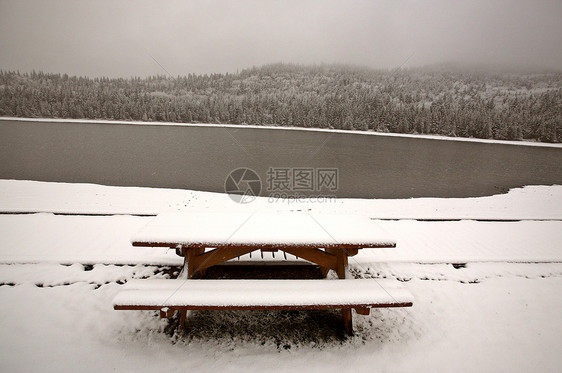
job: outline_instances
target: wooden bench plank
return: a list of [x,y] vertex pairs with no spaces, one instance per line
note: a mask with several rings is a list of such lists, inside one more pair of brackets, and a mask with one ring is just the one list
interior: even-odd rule
[[117,294],[113,301],[114,310],[157,310],[167,307],[171,309],[209,310],[232,309],[240,310],[251,309],[338,309],[388,307],[410,307],[413,303],[413,297],[394,280],[355,279],[350,280],[183,280],[134,280],[129,282],[122,291]]

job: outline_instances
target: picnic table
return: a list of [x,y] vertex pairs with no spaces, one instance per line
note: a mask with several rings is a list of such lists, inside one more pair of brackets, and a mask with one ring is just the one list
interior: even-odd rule
[[[348,258],[358,254],[359,250],[367,248],[394,248],[397,242],[367,217],[348,215],[315,214],[306,212],[265,213],[171,213],[161,214],[154,218],[131,239],[133,246],[154,247],[168,247],[184,258],[184,269],[177,280],[140,280],[129,282],[113,301],[115,309],[141,310],[146,309],[160,310],[161,317],[170,317],[175,310],[180,312],[180,329],[183,325],[187,310],[204,309],[328,309],[341,308],[346,331],[352,335],[352,309],[361,314],[368,314],[370,309],[376,307],[407,307],[412,305],[412,296],[394,281],[366,280],[352,280],[347,270]],[[280,250],[320,266],[324,276],[332,269],[340,280],[195,280],[203,275],[208,268],[234,259],[257,250],[274,252]]]

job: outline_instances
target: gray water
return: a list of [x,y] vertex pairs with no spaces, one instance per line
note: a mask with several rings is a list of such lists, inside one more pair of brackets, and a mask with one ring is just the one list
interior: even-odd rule
[[[263,183],[261,195],[267,195],[267,172],[269,168],[337,168],[339,184],[337,190],[330,193],[339,197],[375,198],[441,197],[485,196],[505,192],[510,188],[531,185],[562,184],[562,149],[504,144],[436,140],[430,139],[380,136],[366,136],[350,134],[253,128],[230,128],[48,122],[28,122],[1,120],[0,125],[0,178],[112,185],[176,188],[218,192],[223,192],[226,177],[233,169],[246,167],[256,171]],[[319,194],[313,191],[299,191],[303,195]]]

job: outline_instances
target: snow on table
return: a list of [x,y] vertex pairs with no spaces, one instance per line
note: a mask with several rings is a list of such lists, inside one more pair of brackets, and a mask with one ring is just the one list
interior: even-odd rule
[[306,212],[262,213],[216,213],[169,213],[161,214],[154,218],[142,229],[131,238],[131,242],[144,244],[157,243],[166,244],[201,245],[209,247],[234,246],[292,246],[335,247],[346,245],[361,247],[394,247],[397,242],[372,220],[362,216],[326,214],[315,214]]
[[157,279],[153,280],[130,280],[112,301],[114,306],[130,306],[167,307],[180,306],[196,308],[260,308],[323,306],[331,307],[353,305],[370,305],[401,306],[413,304],[413,296],[395,280],[356,279],[348,280],[229,280],[174,280]]

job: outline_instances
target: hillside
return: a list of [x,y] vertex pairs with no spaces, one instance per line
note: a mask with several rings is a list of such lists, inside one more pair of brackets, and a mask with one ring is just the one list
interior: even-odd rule
[[287,64],[273,64],[244,70],[235,74],[190,75],[177,77],[158,76],[126,79],[73,77],[66,75],[37,72],[27,73],[0,71],[0,116],[133,120],[196,123],[221,123],[350,129],[400,133],[437,134],[452,136],[517,140],[523,139],[550,142],[562,142],[562,72],[537,73],[490,71],[446,65],[388,71],[339,65],[306,66]]

